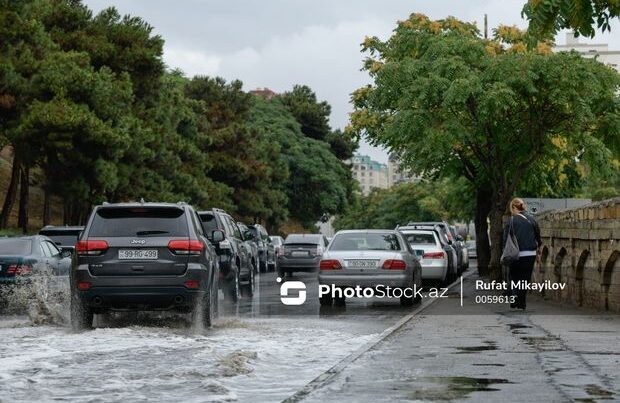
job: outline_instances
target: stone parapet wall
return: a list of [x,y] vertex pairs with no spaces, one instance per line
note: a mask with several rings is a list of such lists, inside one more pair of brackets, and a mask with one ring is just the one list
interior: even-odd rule
[[620,198],[615,198],[574,209],[550,211],[537,216],[544,245],[540,263],[536,265],[534,277],[535,281],[549,280],[566,283],[567,287],[563,291],[547,292],[546,297],[582,306],[594,307],[599,309],[620,312]]

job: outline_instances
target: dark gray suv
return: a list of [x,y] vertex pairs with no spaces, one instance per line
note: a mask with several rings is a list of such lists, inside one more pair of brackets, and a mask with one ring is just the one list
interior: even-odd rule
[[[192,207],[184,203],[122,203],[118,204],[106,204],[95,207],[77,244],[71,272],[71,318],[73,327],[77,330],[92,327],[93,314],[111,311],[172,310],[191,313],[193,320],[200,321],[208,327],[217,313],[219,267],[215,249],[205,236],[197,214]],[[217,229],[210,235],[213,242],[221,242],[224,238],[223,233]]]

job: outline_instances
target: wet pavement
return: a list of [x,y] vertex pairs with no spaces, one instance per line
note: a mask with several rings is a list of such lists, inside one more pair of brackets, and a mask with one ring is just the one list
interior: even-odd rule
[[[57,318],[67,317],[67,312],[54,312],[48,316],[56,323],[36,324],[26,316],[0,316],[0,402],[65,400],[82,402],[143,401],[238,401],[271,402],[286,398],[338,361],[368,342],[411,310],[400,307],[398,300],[380,303],[352,302],[343,309],[320,310],[316,293],[316,274],[301,274],[294,277],[308,284],[308,299],[302,307],[286,307],[280,301],[279,285],[273,272],[261,275],[254,299],[244,298],[236,307],[220,300],[220,317],[213,328],[204,330],[190,327],[181,315],[126,314],[95,317],[96,330],[79,333],[72,332],[67,324],[59,323]],[[39,317],[35,323],[46,323]]]
[[[620,316],[572,309],[531,297],[526,312],[516,311],[500,304],[467,304],[461,309],[458,299],[439,300],[390,336],[349,364],[327,383],[316,388],[302,400],[307,402],[336,401],[377,402],[400,401],[507,401],[511,402],[620,401]],[[464,280],[464,299],[472,300],[474,276]]]
[[[464,304],[462,308],[458,284],[444,299],[423,302],[423,310],[407,321],[402,320],[421,308],[402,308],[397,300],[348,300],[345,306],[321,308],[318,303],[316,274],[298,274],[293,280],[305,282],[308,300],[301,306],[284,306],[280,300],[280,286],[274,273],[262,273],[254,298],[243,298],[237,306],[220,301],[221,314],[214,327],[206,330],[190,326],[181,315],[112,315],[96,318],[97,329],[75,334],[59,318],[66,317],[66,312],[47,312],[33,321],[26,316],[0,316],[0,402],[68,400],[77,402],[156,401],[238,401],[273,402],[287,399],[309,401],[498,401],[620,401],[620,316],[572,309],[530,297],[527,312],[513,311],[503,304],[474,304],[474,274],[464,280]],[[297,394],[304,389],[310,394]]]

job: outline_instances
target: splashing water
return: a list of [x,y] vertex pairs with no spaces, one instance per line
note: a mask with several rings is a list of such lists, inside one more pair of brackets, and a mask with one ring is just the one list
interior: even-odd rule
[[55,275],[49,270],[39,270],[36,274],[23,279],[19,279],[16,283],[3,291],[2,299],[5,313],[10,314],[27,314],[32,324],[38,325],[42,324],[65,325],[69,324],[69,280],[67,276],[59,276]]

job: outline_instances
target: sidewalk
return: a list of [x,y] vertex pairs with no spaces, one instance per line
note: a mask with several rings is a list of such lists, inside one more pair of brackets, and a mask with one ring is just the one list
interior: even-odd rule
[[389,337],[351,363],[329,383],[311,393],[305,400],[311,402],[337,401],[382,402],[404,400],[439,401],[464,401],[546,402],[620,400],[620,316],[587,311],[575,312],[575,308],[561,306],[529,295],[527,312],[513,311],[506,305],[473,304],[475,275],[464,280],[464,308],[460,307],[459,295],[436,302]]

